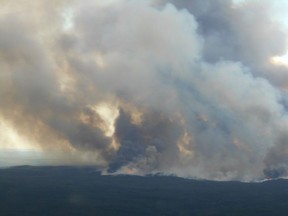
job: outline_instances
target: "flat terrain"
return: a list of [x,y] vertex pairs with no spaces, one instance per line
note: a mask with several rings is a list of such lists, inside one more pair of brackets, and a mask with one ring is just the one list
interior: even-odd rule
[[277,180],[258,183],[220,182],[191,180],[174,177],[152,176],[143,177],[135,176],[102,176],[91,167],[34,167],[24,166],[0,170],[0,216],[75,216],[109,216],[113,215],[118,216],[199,216],[270,216],[287,215],[288,209],[288,180]]

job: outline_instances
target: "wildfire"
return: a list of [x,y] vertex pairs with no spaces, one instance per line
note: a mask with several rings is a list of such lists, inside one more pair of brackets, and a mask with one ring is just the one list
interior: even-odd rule
[[101,128],[105,133],[106,136],[111,137],[112,137],[115,131],[115,121],[119,115],[119,111],[117,107],[112,107],[114,106],[104,103],[100,103],[102,104],[98,104],[94,109],[99,115],[103,121],[104,123],[101,127]]
[[37,150],[37,148],[33,145],[31,141],[29,141],[26,137],[22,136],[8,123],[3,120],[1,120],[0,123],[0,149],[4,149],[18,151]]
[[281,66],[288,67],[288,54],[287,54],[283,56],[275,56],[270,58],[270,62],[271,64]]
[[187,131],[186,131],[183,136],[178,143],[178,148],[181,154],[182,155],[186,157],[190,157],[193,156],[193,152],[190,145],[192,140],[192,138]]

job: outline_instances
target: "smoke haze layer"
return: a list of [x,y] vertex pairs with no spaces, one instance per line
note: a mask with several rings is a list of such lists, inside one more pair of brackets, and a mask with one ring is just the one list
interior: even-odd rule
[[273,3],[249,1],[239,4],[227,0],[151,1],[109,1],[105,4],[101,1],[45,1],[27,0],[20,4],[13,0],[1,0],[0,14],[0,151],[31,149],[48,158],[49,164],[94,164],[98,167],[109,172],[136,174],[160,173],[191,177],[224,180],[230,179],[251,180],[272,177],[286,176],[288,171],[287,107],[288,103],[287,93],[288,71],[286,63],[278,60],[287,50],[285,27],[273,19]]

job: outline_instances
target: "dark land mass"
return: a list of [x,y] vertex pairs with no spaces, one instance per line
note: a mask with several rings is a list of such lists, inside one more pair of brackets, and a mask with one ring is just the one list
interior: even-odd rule
[[257,183],[223,182],[192,180],[169,176],[148,176],[144,177],[119,175],[115,176],[107,175],[103,176],[92,167],[37,167],[24,166],[0,170],[0,216],[102,216],[199,216],[270,216],[287,215],[288,209],[288,181],[282,179]]

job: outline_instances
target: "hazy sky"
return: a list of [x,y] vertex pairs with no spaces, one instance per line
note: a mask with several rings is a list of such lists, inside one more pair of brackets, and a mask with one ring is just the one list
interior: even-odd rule
[[112,0],[57,0],[52,1],[24,0],[0,0],[0,166],[27,164],[39,165],[48,164],[56,165],[61,164],[81,165],[92,164],[106,172],[137,174],[158,173],[173,174],[181,176],[223,180],[231,179],[244,180],[254,180],[288,175],[288,93],[288,57],[287,52],[288,18],[286,14],[288,2],[283,0],[267,1],[245,0],[152,0],[146,1]]

